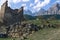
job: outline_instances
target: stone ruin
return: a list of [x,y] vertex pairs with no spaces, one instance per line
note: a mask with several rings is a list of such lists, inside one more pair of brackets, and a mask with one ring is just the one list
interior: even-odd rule
[[0,22],[2,22],[6,25],[10,25],[16,23],[16,22],[20,22],[24,19],[23,12],[23,7],[22,7],[19,9],[12,9],[9,7],[8,6],[8,1],[7,1],[4,3],[3,4],[1,7],[0,14]]
[[[40,26],[37,26],[37,25],[31,23],[23,23],[22,25],[21,23],[24,20],[24,16],[23,16],[23,7],[20,8],[20,9],[16,9],[14,10],[9,7],[8,7],[8,1],[7,1],[1,6],[1,10],[0,10],[0,29],[2,28],[2,30],[0,30],[0,35],[2,33],[3,35],[4,33],[8,35],[8,37],[12,37],[12,38],[23,38],[23,39],[26,38],[29,35],[41,29],[45,28],[45,27],[52,27],[55,28],[55,26],[54,25],[48,24],[47,26],[46,25],[40,25]],[[5,26],[1,26],[1,24],[5,25]],[[5,26],[6,26],[6,27]],[[4,29],[4,30],[3,30]]]
[[[0,32],[0,34],[8,34],[7,31],[9,30],[6,30],[9,26],[17,23],[19,26],[24,19],[23,12],[23,7],[22,7],[19,9],[12,9],[9,7],[8,6],[8,1],[5,2],[5,4],[4,2],[2,6],[1,4],[0,16],[0,29],[2,29]],[[13,26],[12,27],[13,29]],[[4,29],[5,29],[5,30],[4,31]]]
[[[14,10],[9,7],[8,6],[8,1],[7,1],[4,3],[3,4],[1,7],[0,14],[0,25],[1,23],[0,28],[1,30],[1,26],[3,31],[0,31],[0,34],[6,34],[8,35],[8,37],[18,38],[23,37],[24,38],[29,35],[36,31],[40,30],[39,29],[37,25],[31,24],[27,23],[29,24],[24,23],[26,24],[22,24],[20,23],[24,20],[23,11],[23,7],[22,7],[19,9],[14,9]],[[5,32],[4,30],[5,28]],[[3,33],[1,33],[1,32],[2,32]]]
[[20,37],[26,38],[31,34],[39,30],[40,29],[39,26],[33,24],[27,23],[23,23],[25,24],[22,24],[18,26],[17,24],[11,25],[7,28],[5,29],[7,29],[7,33],[9,37],[16,38],[22,38]]

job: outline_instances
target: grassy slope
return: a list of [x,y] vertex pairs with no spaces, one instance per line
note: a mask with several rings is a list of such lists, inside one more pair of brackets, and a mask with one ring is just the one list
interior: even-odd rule
[[[38,32],[34,33],[32,36],[29,36],[29,39],[26,40],[50,40],[50,38],[51,38],[51,40],[60,40],[60,33],[59,32],[60,32],[60,28],[48,28],[48,29],[39,30]],[[39,25],[39,24],[45,24],[46,22],[43,21],[43,23],[42,23],[42,20],[32,20],[32,21],[29,21],[35,24]],[[49,21],[51,24],[60,24],[60,20],[49,20]],[[54,37],[55,36],[54,34],[56,34],[56,37]],[[58,35],[59,37],[57,37]],[[59,32],[58,32],[59,31]],[[58,34],[57,34],[58,33]],[[53,35],[53,36],[52,35]],[[51,37],[52,37],[52,38]]]
[[[60,29],[53,29],[53,28],[49,28],[49,29],[43,29],[43,30],[40,30],[32,35],[32,36],[29,36],[29,39],[26,40],[50,40],[50,38],[52,38],[51,40],[53,39],[54,40],[54,39],[60,39],[56,37],[56,38],[52,38],[52,37],[54,37],[55,35],[53,34],[58,33],[57,31],[60,30]],[[60,32],[60,31],[59,32]]]
[[[26,40],[60,40],[59,36],[60,37],[60,33],[59,32],[60,32],[60,28],[48,28],[48,29],[43,29],[43,30],[40,30],[32,35],[32,36],[29,36],[29,39]],[[60,20],[52,20],[48,22],[52,23],[52,24],[60,24]],[[42,23],[42,21],[40,20],[37,21],[35,20],[35,22],[33,21],[32,22],[34,22],[35,24],[40,24],[41,23],[44,24],[46,22]],[[54,35],[55,33],[56,35]],[[55,38],[54,36],[56,36]],[[58,35],[59,37],[57,37]],[[59,31],[59,32],[58,31]],[[51,38],[51,39],[50,39]]]

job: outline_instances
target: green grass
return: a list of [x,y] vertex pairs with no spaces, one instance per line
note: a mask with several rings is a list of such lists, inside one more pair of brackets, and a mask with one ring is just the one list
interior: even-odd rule
[[49,21],[50,24],[60,24],[60,20],[39,20],[41,19],[37,20],[33,20],[25,21],[25,22],[30,23],[37,24],[35,25],[47,24],[47,21]]
[[0,40],[10,40],[15,39],[16,40],[20,40],[20,38],[0,38]]
[[13,40],[10,38],[0,38],[0,40]]
[[[47,29],[40,30],[32,35],[33,36],[29,36],[29,39],[26,40],[49,40],[47,39],[51,38],[52,34],[56,33],[58,29],[56,28],[57,29],[51,28]],[[60,38],[59,37],[59,39],[60,39]]]

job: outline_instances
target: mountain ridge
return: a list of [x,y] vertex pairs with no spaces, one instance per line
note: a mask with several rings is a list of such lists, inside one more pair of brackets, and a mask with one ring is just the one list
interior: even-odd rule
[[37,12],[33,13],[29,10],[28,10],[23,14],[26,14],[34,16],[45,15],[49,15],[60,14],[60,4],[58,3],[53,4],[48,10],[46,10],[42,8]]

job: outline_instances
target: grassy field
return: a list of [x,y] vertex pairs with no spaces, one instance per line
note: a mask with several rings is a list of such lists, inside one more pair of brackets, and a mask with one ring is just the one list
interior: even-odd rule
[[60,28],[55,29],[53,28],[48,28],[50,29],[46,29],[40,30],[32,35],[33,36],[29,36],[29,39],[26,40],[60,40]]
[[60,24],[60,20],[42,20],[38,19],[40,20],[34,20],[24,21],[24,22],[36,24],[36,25],[47,24],[47,21],[52,24]]
[[[59,28],[48,28],[41,30],[40,30],[32,35],[33,36],[29,36],[29,39],[26,40],[60,40],[60,25]],[[37,23],[36,20],[32,22],[34,22],[34,23],[39,25],[40,24],[47,24],[45,20],[37,20]],[[60,24],[60,20],[49,20],[49,23],[54,24]],[[57,25],[57,27],[58,27],[58,26]]]

